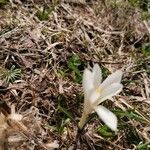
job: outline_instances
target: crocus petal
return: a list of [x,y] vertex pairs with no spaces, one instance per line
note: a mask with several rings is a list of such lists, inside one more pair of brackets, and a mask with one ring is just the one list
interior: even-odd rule
[[100,97],[101,93],[97,91],[95,89],[93,90],[89,93],[89,97],[88,97],[90,104],[90,105],[94,105],[92,107],[94,106],[97,101]]
[[117,71],[107,77],[100,86],[100,88],[104,89],[111,84],[116,83],[120,83],[121,81],[122,76],[123,72],[121,70],[117,70]]
[[93,80],[94,88],[98,88],[98,86],[100,86],[102,78],[102,72],[98,64],[95,64],[92,71],[93,73]]
[[83,81],[82,85],[83,83],[83,88],[85,96],[86,97],[88,97],[89,92],[93,89],[93,76],[91,71],[87,69],[85,69],[83,75]]
[[119,93],[119,91],[120,93],[123,87],[123,85],[119,83],[114,83],[112,84],[106,88],[102,90],[101,94],[99,98],[96,103],[97,103],[97,105],[101,103],[105,100],[107,99],[111,99],[111,97]]
[[101,106],[97,106],[96,105],[95,110],[100,118],[111,130],[116,131],[117,131],[117,118],[115,114],[114,114],[106,108],[100,105]]

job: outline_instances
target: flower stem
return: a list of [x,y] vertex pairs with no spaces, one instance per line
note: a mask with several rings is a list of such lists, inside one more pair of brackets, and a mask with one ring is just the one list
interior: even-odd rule
[[87,117],[88,117],[88,113],[87,115],[84,111],[82,114],[82,118],[81,116],[80,121],[78,125],[79,125],[80,130],[82,130],[85,125]]

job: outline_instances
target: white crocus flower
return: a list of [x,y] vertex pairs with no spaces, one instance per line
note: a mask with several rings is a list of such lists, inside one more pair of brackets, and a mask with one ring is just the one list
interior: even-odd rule
[[92,70],[86,69],[84,71],[83,78],[83,82],[84,98],[85,96],[84,103],[84,107],[82,116],[79,123],[79,127],[82,129],[86,121],[86,119],[90,113],[92,113],[93,110],[95,110],[100,118],[111,130],[116,131],[117,131],[117,117],[113,113],[103,106],[99,105],[101,103],[107,99],[112,99],[112,95],[113,96],[117,94],[121,91],[123,86],[122,85],[120,82],[121,82],[122,75],[122,71],[121,70],[117,70],[117,71],[110,75],[101,83],[102,79],[102,72],[98,64],[95,64]]

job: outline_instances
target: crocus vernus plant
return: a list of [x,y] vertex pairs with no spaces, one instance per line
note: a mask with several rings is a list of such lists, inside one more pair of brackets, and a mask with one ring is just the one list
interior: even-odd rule
[[96,112],[100,118],[111,130],[116,131],[117,131],[117,119],[116,115],[103,106],[99,104],[108,99],[112,99],[112,95],[113,96],[117,94],[121,91],[123,86],[122,87],[121,81],[122,75],[122,71],[120,70],[118,70],[110,75],[101,83],[102,79],[102,72],[98,64],[95,64],[92,70],[86,69],[84,70],[83,77],[83,81],[84,99],[84,106],[82,116],[79,123],[79,128],[82,129],[86,122],[87,117],[94,111],[96,111]]

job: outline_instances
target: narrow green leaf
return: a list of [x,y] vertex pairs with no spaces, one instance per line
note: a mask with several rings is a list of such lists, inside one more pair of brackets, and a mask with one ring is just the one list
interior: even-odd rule
[[137,150],[148,150],[148,145],[150,145],[150,142],[142,143],[140,142],[137,146]]
[[74,121],[74,119],[70,112],[69,112],[64,108],[59,105],[58,108],[58,110],[62,112],[69,118]]
[[115,133],[109,129],[105,124],[104,126],[100,126],[97,130],[98,133],[102,136],[106,138],[113,137],[115,136]]
[[134,119],[140,121],[145,121],[145,119],[134,111],[135,110],[130,109],[125,111],[122,111],[121,109],[117,109],[112,111],[118,116],[123,117],[128,117],[130,119]]

